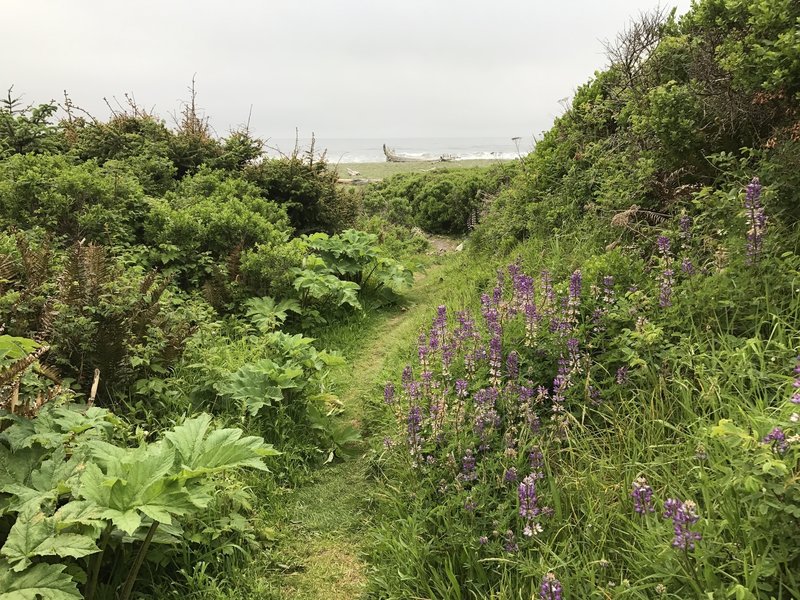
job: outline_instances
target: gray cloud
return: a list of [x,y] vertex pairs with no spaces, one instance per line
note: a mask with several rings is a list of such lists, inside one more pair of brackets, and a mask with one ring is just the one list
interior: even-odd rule
[[[186,87],[196,72],[200,101],[219,133],[244,122],[253,104],[252,129],[262,137],[293,136],[294,128],[328,137],[530,136],[546,129],[561,110],[558,102],[605,64],[601,40],[613,36],[633,15],[654,7],[656,0],[564,0],[555,3],[538,0],[421,0],[273,1],[145,0],[133,3],[116,0],[7,0],[3,6],[5,52],[0,55],[0,85],[24,92],[28,102],[58,98],[66,88],[78,104],[103,117],[107,112],[101,98],[133,92],[139,102],[166,117],[187,94]],[[691,0],[673,0],[680,13],[687,9]]]

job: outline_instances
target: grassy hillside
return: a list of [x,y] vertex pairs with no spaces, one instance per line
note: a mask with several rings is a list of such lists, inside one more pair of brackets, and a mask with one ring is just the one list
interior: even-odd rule
[[375,452],[374,467],[384,481],[383,519],[373,538],[373,592],[380,598],[800,598],[800,538],[798,366],[800,283],[797,228],[800,102],[799,7],[789,2],[701,1],[679,23],[664,13],[640,19],[609,48],[612,65],[578,90],[571,106],[526,159],[513,181],[484,202],[452,289],[475,281],[483,292],[430,309],[430,325],[386,389],[388,408],[374,407],[395,434]]

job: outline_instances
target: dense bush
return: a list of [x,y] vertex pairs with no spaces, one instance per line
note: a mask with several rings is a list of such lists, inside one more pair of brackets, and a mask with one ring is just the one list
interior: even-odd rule
[[245,177],[259,188],[263,196],[277,202],[286,209],[293,227],[300,233],[319,231],[333,233],[351,225],[356,217],[358,198],[353,192],[337,187],[338,175],[322,160],[315,160],[311,154],[306,159],[295,152],[292,156],[279,159],[264,160],[247,168],[244,173]]
[[[669,213],[674,205],[695,186],[719,184],[723,172],[706,157],[724,152],[749,157],[749,172],[761,175],[796,164],[798,105],[796,2],[726,2],[711,0],[700,3],[678,23],[667,15],[642,20],[609,44],[610,67],[578,89],[569,109],[556,122],[528,156],[508,198],[493,203],[491,224],[475,241],[488,245],[509,234],[521,239],[529,235],[545,235],[553,228],[571,224],[595,207],[605,211],[624,211],[632,206]],[[777,206],[795,211],[799,199],[796,186],[786,186],[782,177],[774,177]]]
[[469,169],[437,170],[424,173],[398,174],[380,183],[371,185],[367,191],[363,203],[367,213],[381,216],[394,223],[409,226],[417,226],[432,233],[465,233],[471,222],[476,222],[486,199],[496,193],[509,178],[514,169],[513,165],[498,165],[490,169]]

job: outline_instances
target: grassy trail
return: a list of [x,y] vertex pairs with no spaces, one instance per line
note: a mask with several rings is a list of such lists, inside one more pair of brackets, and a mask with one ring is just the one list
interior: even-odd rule
[[[366,588],[366,565],[361,554],[364,535],[370,526],[370,500],[374,492],[373,485],[367,475],[367,461],[360,456],[320,470],[313,482],[292,493],[287,499],[284,537],[292,540],[286,551],[292,565],[284,573],[280,597],[295,600],[353,600],[362,596]],[[443,282],[442,274],[448,259],[442,256],[438,261],[416,277],[414,286],[406,295],[407,305],[392,312],[383,312],[357,324],[346,324],[339,330],[331,331],[329,347],[343,344],[348,363],[334,372],[334,385],[344,406],[343,418],[353,423],[366,437],[370,434],[362,429],[365,402],[380,396],[385,381],[396,376],[397,372],[437,299],[442,294]]]

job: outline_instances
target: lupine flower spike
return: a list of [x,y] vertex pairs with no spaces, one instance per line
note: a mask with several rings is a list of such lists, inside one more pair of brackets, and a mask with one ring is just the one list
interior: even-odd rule
[[543,577],[540,589],[540,600],[562,600],[562,586],[560,582],[556,577],[554,573],[550,572]]

